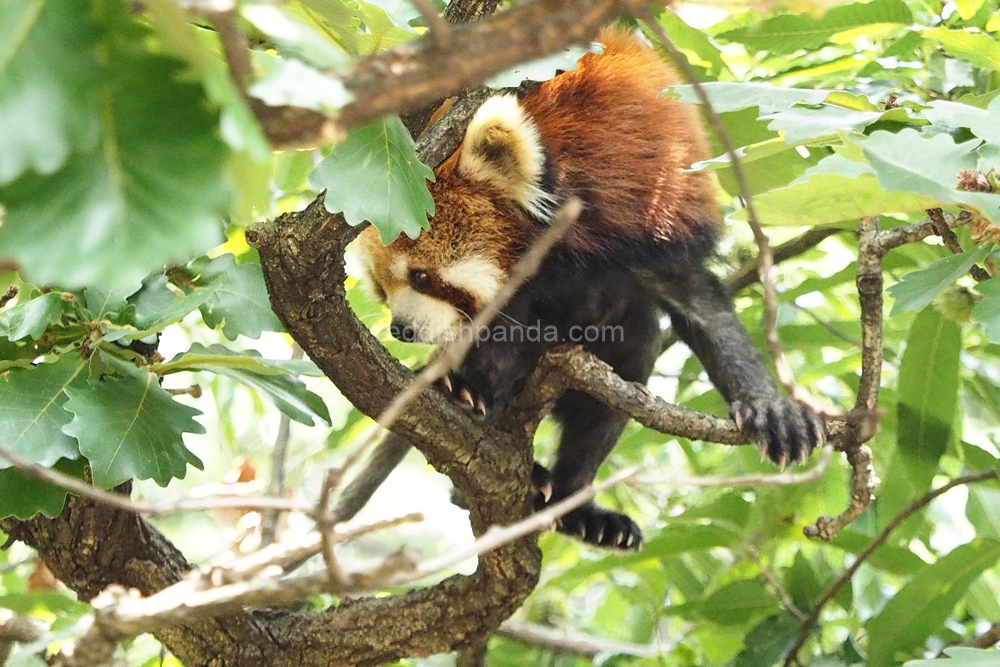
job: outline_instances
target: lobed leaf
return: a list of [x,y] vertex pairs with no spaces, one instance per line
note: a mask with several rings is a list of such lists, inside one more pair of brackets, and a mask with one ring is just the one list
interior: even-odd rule
[[171,395],[160,387],[157,376],[142,368],[102,355],[104,362],[110,364],[118,374],[98,381],[88,381],[85,386],[72,386],[65,389],[69,398],[64,407],[74,418],[62,428],[65,433],[78,439],[80,451],[90,460],[94,486],[107,490],[131,478],[152,479],[163,487],[172,479],[185,477],[188,463],[200,469],[203,463],[183,443],[182,433],[205,433],[204,428],[192,418],[200,411],[175,401]]
[[10,183],[28,170],[49,175],[62,167],[71,152],[90,149],[97,143],[99,130],[98,99],[94,82],[100,77],[97,44],[106,37],[94,19],[90,0],[62,0],[58,2],[43,2],[23,0],[0,0],[0,128],[7,128],[0,132],[0,185]]
[[259,263],[253,262],[237,264],[233,254],[224,254],[212,259],[201,258],[191,263],[190,268],[197,276],[193,282],[194,286],[209,291],[208,295],[200,307],[205,324],[213,328],[221,327],[225,336],[233,341],[240,334],[257,339],[263,331],[283,331],[281,324],[272,310]]
[[[225,210],[226,188],[221,176],[226,150],[217,133],[217,115],[207,110],[202,88],[179,81],[184,72],[175,60],[147,52],[145,32],[134,23],[121,3],[107,0],[99,39],[93,48],[102,51],[106,63],[100,71],[88,71],[83,93],[95,99],[100,139],[73,153],[55,170],[45,174],[27,172],[0,188],[0,200],[7,209],[4,224],[0,229],[0,255],[18,262],[25,277],[38,284],[105,286],[139,281],[153,270],[203,252],[221,239],[219,217]],[[45,3],[53,8],[63,3]],[[56,50],[51,57],[65,55]]]
[[325,206],[332,213],[343,212],[348,224],[357,225],[367,220],[378,230],[383,243],[389,244],[402,233],[415,239],[421,230],[429,228],[427,213],[433,215],[434,203],[424,181],[434,179],[433,172],[417,159],[412,139],[398,117],[393,116],[352,131],[316,168],[309,177],[309,185],[316,190],[326,189]]
[[[65,354],[53,363],[43,363],[27,368],[13,368],[0,375],[0,446],[43,466],[51,466],[60,459],[77,459],[80,453],[77,441],[61,429],[71,420],[71,415],[63,409],[67,400],[66,389],[84,383],[86,364],[77,355]],[[0,469],[8,468],[11,464],[0,456]]]

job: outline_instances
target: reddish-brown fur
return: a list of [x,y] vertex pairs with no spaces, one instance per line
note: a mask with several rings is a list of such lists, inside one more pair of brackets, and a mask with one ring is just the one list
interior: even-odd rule
[[[552,253],[567,253],[583,259],[611,255],[624,246],[650,248],[710,235],[718,224],[712,182],[704,172],[687,172],[691,164],[707,157],[696,109],[660,96],[661,91],[677,82],[675,75],[657,53],[626,33],[609,29],[597,36],[605,51],[585,55],[574,69],[541,84],[520,102],[538,125],[552,180],[546,184],[560,200],[572,195],[584,200],[584,214]],[[457,172],[461,147],[436,170],[436,182],[429,186],[437,208],[430,229],[415,240],[401,238],[384,250],[373,229],[362,235],[363,248],[372,260],[373,282],[389,289],[401,281],[389,273],[387,266],[393,252],[406,253],[411,267],[432,269],[475,254],[494,260],[506,271],[541,228],[525,211],[485,183],[464,177]]]

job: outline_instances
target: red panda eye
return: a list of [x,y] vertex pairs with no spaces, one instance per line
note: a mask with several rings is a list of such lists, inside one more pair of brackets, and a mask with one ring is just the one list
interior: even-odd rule
[[431,278],[428,272],[420,269],[415,269],[410,271],[410,275],[409,276],[411,285],[416,289],[425,289],[431,285]]

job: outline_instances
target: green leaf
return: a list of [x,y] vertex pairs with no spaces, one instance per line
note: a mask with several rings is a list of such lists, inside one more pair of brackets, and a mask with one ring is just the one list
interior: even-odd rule
[[716,547],[729,547],[740,540],[740,533],[725,525],[709,523],[677,521],[669,524],[654,537],[645,543],[641,552],[637,554],[609,554],[596,561],[582,561],[551,581],[553,585],[562,586],[577,582],[592,575],[607,572],[620,567],[631,567],[651,560],[660,561],[684,553],[704,551]]
[[716,35],[721,39],[740,42],[756,50],[765,50],[781,54],[788,54],[801,49],[811,50],[819,48],[838,32],[879,24],[909,24],[914,20],[904,0],[877,0],[867,3],[853,3],[831,9],[820,19],[807,14],[785,14],[739,29]]
[[961,330],[956,323],[942,315],[929,305],[913,321],[899,370],[896,438],[897,444],[896,457],[886,475],[878,506],[879,518],[883,523],[912,499],[927,491],[938,469],[939,461],[950,440],[957,407],[961,343]]
[[934,199],[942,204],[962,204],[976,209],[1000,225],[1000,195],[975,192],[967,192],[956,189],[956,177],[960,170],[978,168],[978,155],[974,150],[980,142],[972,141],[956,145],[948,134],[926,137],[913,129],[905,129],[895,134],[884,131],[877,131],[859,145],[876,173],[881,187],[889,191],[907,191]]
[[927,38],[938,43],[947,52],[953,56],[969,62],[975,66],[989,70],[996,71],[1000,70],[1000,45],[993,36],[979,32],[974,32],[962,30],[951,30],[947,28],[930,28],[924,30],[922,34]]
[[[252,351],[237,353],[219,345],[213,345],[207,348],[195,343],[188,352],[179,355],[166,364],[160,366],[158,370],[162,373],[190,370],[207,371],[228,376],[271,398],[279,408],[293,419],[310,426],[314,425],[314,418],[330,425],[330,415],[322,398],[307,389],[301,381],[291,375],[288,369],[289,360],[267,360],[259,358],[258,354]],[[301,364],[291,364],[292,368],[305,366]]]
[[13,341],[29,338],[36,340],[41,337],[48,328],[59,321],[65,311],[65,302],[61,293],[57,292],[49,292],[5,310],[0,318],[0,334]]
[[[67,398],[64,392],[71,386],[82,383],[86,365],[77,355],[64,354],[55,363],[43,363],[33,367],[11,369],[0,376],[0,445],[40,465],[51,466],[61,458],[76,459],[80,453],[76,440],[63,432],[62,427],[69,422],[71,417],[63,408]],[[0,456],[0,470],[11,464]]]
[[128,297],[128,303],[134,307],[133,321],[138,330],[128,336],[132,339],[142,338],[182,319],[189,313],[194,311],[216,293],[223,283],[220,281],[212,283],[207,287],[194,289],[185,295],[167,287],[168,280],[166,274],[159,274],[146,279],[140,290]]
[[993,343],[1000,343],[1000,280],[990,279],[978,284],[976,289],[984,298],[971,310],[971,319],[982,326],[988,340]]
[[236,265],[234,254],[224,254],[213,259],[201,258],[192,263],[190,268],[198,277],[192,282],[196,286],[211,291],[200,309],[206,325],[213,328],[221,326],[225,336],[233,341],[240,334],[257,339],[263,331],[283,331],[281,324],[271,308],[260,265],[254,261]]
[[[818,173],[809,178],[763,194],[754,198],[755,209],[762,225],[781,226],[819,225],[858,219],[865,216],[904,212],[921,211],[937,205],[936,200],[911,193],[885,192],[874,175],[865,173],[853,178],[847,175]],[[746,220],[746,213],[744,209],[733,215],[735,219]]]
[[[49,518],[57,517],[62,510],[68,492],[60,487],[26,476],[15,468],[0,469],[0,518],[12,516],[25,521],[39,513]],[[87,461],[81,459],[70,461],[62,458],[52,468],[58,471],[83,480]]]
[[10,182],[29,169],[47,175],[61,168],[71,151],[90,149],[97,142],[99,122],[96,91],[93,86],[100,70],[97,47],[100,35],[90,0],[62,0],[58,3],[39,0],[0,0],[0,156],[0,185]]
[[378,230],[383,242],[387,244],[403,233],[414,239],[422,229],[429,229],[427,213],[434,214],[434,203],[424,181],[434,179],[432,171],[417,160],[412,139],[398,117],[392,116],[353,131],[318,165],[309,178],[309,185],[317,190],[326,189],[325,207],[332,213],[343,212],[348,224],[355,225],[367,220]]
[[905,312],[923,309],[939,294],[968,272],[972,265],[981,262],[990,255],[992,248],[983,248],[974,251],[942,258],[932,263],[924,269],[910,272],[904,275],[901,281],[889,287],[888,291],[894,300],[890,316]]
[[[550,80],[560,71],[570,71],[576,69],[577,61],[589,51],[576,45],[562,50],[543,58],[516,65],[494,76],[487,81],[486,85],[494,89],[518,87],[525,80],[540,82]],[[592,45],[592,50],[598,45]]]
[[90,461],[95,486],[106,490],[132,478],[152,479],[163,487],[172,479],[185,477],[188,463],[202,469],[201,460],[184,446],[182,433],[205,433],[204,428],[192,418],[200,411],[175,401],[171,395],[160,387],[157,375],[102,354],[103,360],[114,368],[119,375],[88,382],[86,386],[66,387],[69,398],[64,407],[75,417],[63,428],[63,432],[79,439],[80,450]]
[[743,648],[732,663],[736,667],[770,667],[782,661],[796,640],[800,629],[800,623],[786,612],[767,618],[750,631],[744,639]]
[[811,608],[823,593],[824,588],[813,569],[809,559],[800,551],[795,554],[793,565],[786,570],[786,587],[793,601],[798,608],[807,610]]
[[285,53],[291,53],[322,69],[344,70],[350,63],[350,57],[332,41],[306,23],[285,12],[281,7],[261,4],[247,4],[240,8],[242,15],[256,27],[275,41]]
[[966,515],[971,524],[975,527],[977,536],[1000,541],[1000,490],[993,487],[978,484],[969,486],[969,494],[966,506]]
[[932,660],[916,660],[904,662],[904,667],[940,667],[944,665],[948,667],[1000,667],[1000,653],[995,650],[990,650],[961,647],[948,647],[943,649],[943,653],[951,659],[943,663],[940,658]]
[[46,175],[27,173],[0,189],[0,200],[7,209],[4,224],[0,229],[0,254],[21,264],[24,276],[35,283],[71,286],[137,283],[151,271],[202,252],[221,240],[219,217],[226,209],[227,190],[221,174],[227,150],[217,134],[218,115],[207,110],[202,88],[178,80],[185,74],[176,61],[146,52],[146,33],[134,23],[121,3],[104,0],[105,26],[98,46],[108,64],[88,83],[99,104],[100,140],[93,148],[72,154],[59,171]]
[[[833,91],[784,88],[762,83],[707,82],[702,84],[702,88],[707,95],[714,110],[718,113],[728,112],[751,107],[758,107],[761,115],[778,112],[792,108],[799,104],[816,105],[822,104]],[[668,89],[664,93],[687,103],[700,104],[701,101],[692,85],[677,85]]]
[[722,625],[743,625],[755,616],[775,609],[778,605],[777,601],[767,590],[763,583],[756,579],[745,579],[732,582],[713,592],[704,600],[698,604],[698,610],[703,617]]
[[311,109],[324,114],[335,115],[338,110],[350,102],[353,97],[347,90],[339,79],[330,76],[294,58],[282,58],[265,53],[255,52],[255,62],[261,75],[250,87],[249,91],[251,95],[262,100],[270,106],[294,106]]
[[881,667],[896,664],[895,657],[898,652],[908,652],[921,645],[926,638],[939,629],[972,582],[986,569],[994,565],[1000,556],[1000,543],[989,540],[977,540],[956,548],[914,577],[892,597],[879,613],[869,620],[866,627],[869,635],[867,664],[873,667]]
[[245,371],[261,375],[282,375],[289,374],[322,377],[323,373],[311,360],[279,359],[263,359],[256,351],[248,350],[238,353],[218,344],[207,347],[195,342],[188,351],[178,355],[166,363],[157,364],[153,369],[159,374],[164,375],[189,370],[203,370],[210,366],[213,368],[224,367]]
[[[673,42],[688,58],[692,65],[703,67],[710,71],[716,77],[730,70],[722,58],[720,50],[704,32],[690,26],[686,23],[672,11],[666,10],[659,15],[658,20],[661,26]],[[656,38],[652,36],[654,43]]]

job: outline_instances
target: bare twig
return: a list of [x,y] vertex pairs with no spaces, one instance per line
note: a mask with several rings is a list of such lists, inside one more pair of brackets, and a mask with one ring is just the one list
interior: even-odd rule
[[[272,497],[283,497],[285,492],[285,467],[290,436],[290,417],[283,411],[280,418],[278,431],[272,451],[270,477],[267,494]],[[261,546],[267,546],[275,541],[281,511],[275,510],[264,511],[261,520]],[[291,359],[300,361],[304,356],[304,352],[297,342],[292,343]]]
[[578,656],[592,659],[601,654],[618,654],[651,659],[668,654],[676,647],[677,641],[673,641],[656,644],[640,644],[625,642],[584,634],[568,629],[561,629],[517,619],[509,619],[499,628],[496,634],[511,640],[548,649],[561,654]]
[[[800,255],[815,247],[828,237],[845,231],[837,228],[822,228],[818,229],[812,229],[772,249],[773,260],[775,264]],[[727,276],[725,282],[728,288],[734,293],[760,281],[759,261],[755,258],[743,264]]]
[[[889,250],[902,245],[919,241],[929,236],[936,234],[932,221],[928,219],[920,223],[898,227],[878,232],[875,241],[875,249],[879,255],[884,256]],[[967,224],[973,220],[973,215],[968,211],[963,210],[957,216],[943,211],[942,216],[950,229]]]
[[149,516],[158,516],[183,511],[198,511],[210,509],[233,508],[270,508],[286,511],[297,511],[312,515],[313,505],[279,498],[236,496],[223,496],[199,499],[183,499],[171,502],[151,503],[136,501],[119,494],[101,490],[91,486],[82,481],[59,472],[31,462],[8,449],[0,447],[0,459],[6,459],[22,473],[35,479],[55,485],[77,495],[83,496],[112,507]]
[[821,478],[828,468],[833,458],[833,447],[826,446],[822,449],[819,460],[815,466],[807,471],[796,473],[781,473],[727,477],[717,476],[685,477],[642,477],[626,482],[629,486],[665,485],[683,487],[742,487],[746,486],[761,487],[779,486],[803,484]]
[[880,533],[858,553],[855,560],[847,569],[820,597],[814,605],[802,626],[796,641],[787,654],[784,663],[785,667],[792,665],[797,659],[798,652],[803,646],[826,604],[849,582],[857,570],[877,548],[883,544],[895,528],[915,513],[923,508],[936,498],[958,486],[997,479],[997,472],[993,469],[953,479],[944,485],[925,494],[909,504],[889,521]]
[[165,389],[168,393],[174,396],[183,395],[189,395],[195,398],[199,398],[202,394],[201,386],[196,384],[185,388]]
[[996,623],[988,630],[984,633],[976,637],[967,644],[970,646],[976,648],[987,649],[992,647],[1000,641],[1000,623]]
[[206,13],[206,17],[215,29],[218,36],[225,60],[228,65],[231,77],[244,97],[249,99],[246,84],[253,72],[253,64],[250,57],[249,43],[245,35],[235,21],[235,9],[228,11]]
[[[958,238],[945,219],[941,208],[926,209],[935,234],[940,236],[946,247],[954,254],[963,254],[964,251],[961,246]],[[977,265],[973,264],[969,270],[969,274],[978,282],[982,282],[991,278],[990,274],[985,270]]]
[[770,570],[764,563],[760,554],[756,549],[751,546],[747,550],[751,558],[757,566],[761,576],[767,586],[779,599],[784,609],[801,622],[805,622],[807,618],[806,614],[797,607],[786,590]]
[[431,0],[409,0],[420,13],[429,32],[435,43],[439,48],[444,49],[449,48],[451,41],[451,29],[448,24],[437,11],[437,9]]

